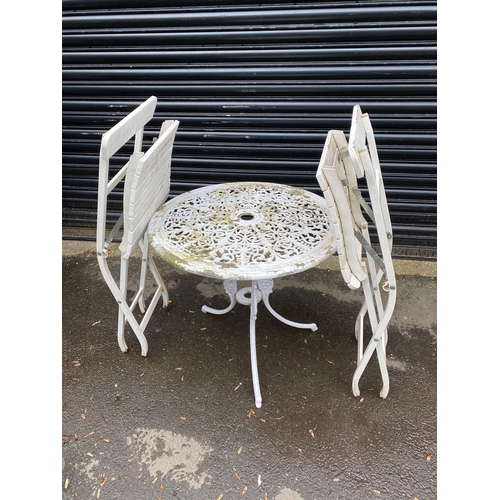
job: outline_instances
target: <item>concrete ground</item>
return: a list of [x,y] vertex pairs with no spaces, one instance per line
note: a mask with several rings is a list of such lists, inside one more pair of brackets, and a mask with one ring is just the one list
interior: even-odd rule
[[[201,312],[203,303],[222,308],[228,303],[221,282],[181,272],[161,261],[156,261],[168,287],[171,302],[166,310],[158,305],[147,329],[148,357],[141,356],[139,343],[130,331],[126,337],[130,352],[121,353],[116,338],[117,306],[100,273],[92,243],[64,241],[62,263],[62,499],[144,500],[171,499],[227,500],[232,499],[301,500],[346,499],[428,500],[437,498],[436,263],[397,260],[398,300],[389,331],[387,358],[391,387],[386,400],[380,398],[381,379],[376,360],[372,359],[360,383],[361,396],[353,397],[350,384],[355,368],[356,346],[354,322],[362,300],[362,292],[347,289],[333,259],[321,267],[277,280],[270,302],[281,315],[298,322],[317,322],[318,331],[299,330],[278,322],[260,303],[257,324],[257,350],[263,405],[259,410],[254,405],[248,336],[249,308],[238,304],[230,314],[219,317]],[[109,259],[111,268],[117,273],[119,261],[114,253]],[[133,275],[129,287],[132,294],[136,281]],[[137,278],[137,261],[131,266]]]

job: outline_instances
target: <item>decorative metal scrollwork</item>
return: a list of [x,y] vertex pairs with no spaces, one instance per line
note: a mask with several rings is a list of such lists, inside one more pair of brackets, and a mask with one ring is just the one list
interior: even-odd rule
[[171,200],[168,207],[161,215],[161,221],[155,222],[155,239],[181,260],[202,262],[222,268],[234,268],[266,266],[275,268],[281,263],[289,263],[313,252],[319,247],[325,247],[332,232],[324,203],[318,203],[318,197],[312,193],[292,187],[277,184],[244,182],[223,184],[196,190],[188,197],[179,196],[178,202]]

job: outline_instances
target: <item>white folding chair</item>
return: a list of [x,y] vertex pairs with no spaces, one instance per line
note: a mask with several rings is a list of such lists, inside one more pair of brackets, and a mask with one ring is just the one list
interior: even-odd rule
[[[362,286],[365,300],[356,320],[355,333],[358,342],[357,357],[357,364],[352,383],[352,389],[355,396],[359,396],[359,381],[372,355],[376,351],[383,384],[380,396],[385,399],[389,390],[389,379],[386,360],[387,326],[392,316],[396,299],[396,283],[391,254],[392,248],[392,229],[373,131],[367,114],[363,115],[359,106],[354,106],[353,119],[348,144],[343,132],[334,130],[330,131],[327,137],[317,174],[317,178],[327,202],[337,241],[337,249],[342,274],[349,287],[355,289]],[[374,225],[377,233],[380,255],[376,252],[371,243],[368,224],[363,212]],[[363,334],[364,319],[367,312],[369,317],[372,332],[372,336],[365,349]],[[364,200],[358,187],[357,178],[365,177],[368,190],[368,201]]]
[[[127,321],[140,343],[142,356],[147,356],[148,345],[144,333],[159,298],[163,296],[163,306],[168,307],[168,295],[166,287],[150,254],[146,230],[149,222],[155,212],[166,200],[170,187],[170,167],[173,143],[179,122],[174,120],[164,121],[157,139],[146,153],[142,152],[142,144],[145,125],[153,116],[158,98],[152,96],[103,135],[100,150],[96,247],[99,265],[104,278],[119,306],[117,338],[120,349],[125,353],[128,349],[125,340],[125,326]],[[127,291],[130,257],[138,245],[142,254],[139,288],[131,300],[127,300]],[[123,210],[118,220],[110,231],[107,220],[108,198],[112,191],[119,192],[123,185]],[[109,179],[110,159],[134,136],[134,151],[128,160],[111,179]],[[107,262],[109,244],[120,234],[122,235],[120,246],[121,261],[119,281],[113,277]],[[144,293],[148,268],[151,272],[158,287],[146,308]],[[138,304],[143,317],[139,323],[133,311]]]

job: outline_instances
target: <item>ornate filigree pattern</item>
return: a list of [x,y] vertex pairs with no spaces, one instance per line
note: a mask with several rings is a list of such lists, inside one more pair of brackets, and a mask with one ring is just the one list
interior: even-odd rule
[[333,235],[324,200],[313,193],[296,188],[277,184],[244,182],[222,184],[199,189],[181,195],[165,204],[154,216],[150,225],[150,241],[155,250],[167,261],[192,273],[227,279],[260,279],[291,274],[314,266],[330,254]]

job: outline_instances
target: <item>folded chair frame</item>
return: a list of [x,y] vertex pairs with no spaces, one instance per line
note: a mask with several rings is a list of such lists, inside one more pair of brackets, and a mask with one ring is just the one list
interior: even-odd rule
[[[357,341],[357,364],[352,381],[352,391],[355,396],[360,396],[359,381],[371,357],[376,352],[382,380],[381,398],[385,398],[389,391],[389,379],[386,360],[387,327],[394,310],[396,299],[396,283],[391,254],[392,248],[392,229],[373,131],[367,114],[362,114],[359,106],[354,106],[353,119],[348,143],[342,131],[333,130],[329,132],[318,170],[317,177],[329,207],[332,222],[337,228],[337,249],[342,274],[349,287],[353,289],[363,287],[364,301],[355,322],[355,334]],[[380,255],[376,252],[371,243],[367,219],[376,227],[380,250]],[[369,204],[362,196],[357,184],[357,178],[365,177],[369,198]],[[365,347],[364,323],[367,313],[370,324],[372,335]]]
[[[150,253],[146,229],[150,219],[159,206],[167,200],[170,184],[170,165],[173,142],[179,122],[172,120],[163,122],[158,139],[146,153],[142,153],[144,128],[153,116],[157,100],[153,95],[103,135],[100,150],[96,248],[98,262],[104,279],[118,304],[118,323],[117,336],[119,347],[123,352],[127,352],[128,347],[125,341],[125,325],[129,324],[140,344],[142,356],[147,356],[148,345],[145,335],[145,330],[151,318],[158,301],[163,297],[163,307],[168,307],[168,291]],[[108,232],[107,210],[109,194],[123,184],[123,212],[111,230]],[[138,290],[131,299],[127,298],[130,257],[138,247],[141,258],[141,265]],[[109,180],[110,160],[131,138],[134,138],[134,150],[126,164]],[[120,274],[118,280],[112,273],[107,262],[109,245],[122,233],[120,247]],[[152,275],[158,288],[146,307],[145,293],[148,270]],[[138,304],[143,317],[138,320],[134,311]]]

